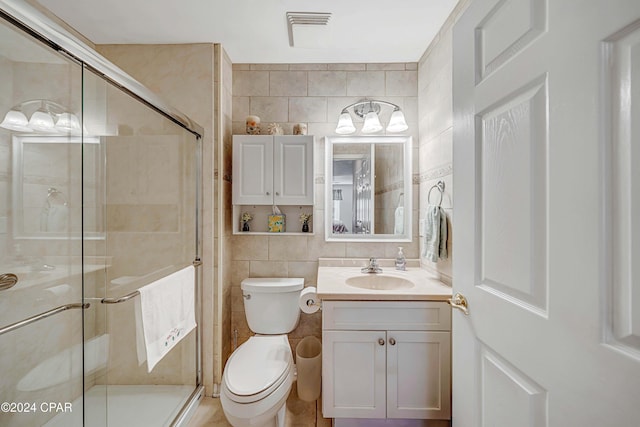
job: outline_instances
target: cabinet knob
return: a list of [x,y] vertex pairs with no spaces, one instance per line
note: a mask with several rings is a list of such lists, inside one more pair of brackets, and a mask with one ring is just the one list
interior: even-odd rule
[[385,343],[384,339],[380,338],[379,340],[378,338],[378,344],[381,346],[383,346]]
[[393,346],[394,345],[396,344],[396,340],[394,338],[390,338],[389,340],[389,344]]
[[267,197],[269,194],[270,196],[270,192],[266,192]]
[[278,196],[279,196],[279,192],[274,193]]

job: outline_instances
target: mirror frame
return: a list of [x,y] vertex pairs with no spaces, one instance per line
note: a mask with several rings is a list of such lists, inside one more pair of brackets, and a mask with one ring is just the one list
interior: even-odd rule
[[[407,135],[391,136],[373,135],[375,136],[325,136],[325,241],[330,242],[412,242],[412,202],[413,198],[412,185],[412,137]],[[404,198],[403,202],[404,210],[404,234],[333,234],[333,219],[331,214],[333,210],[333,147],[338,144],[403,144],[403,160]]]
[[[18,240],[76,240],[80,239],[89,240],[103,240],[107,237],[105,231],[95,232],[36,232],[24,232],[24,219],[20,214],[23,203],[23,182],[24,178],[23,163],[23,145],[33,143],[70,144],[89,144],[99,147],[95,160],[97,164],[101,162],[100,158],[103,157],[101,152],[102,148],[100,137],[86,136],[56,135],[12,135],[12,193],[11,202],[13,229],[13,239]],[[96,172],[100,180],[104,183],[104,171],[101,166]]]

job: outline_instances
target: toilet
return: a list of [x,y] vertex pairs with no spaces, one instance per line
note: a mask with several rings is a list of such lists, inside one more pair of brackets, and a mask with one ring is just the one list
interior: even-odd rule
[[297,327],[300,311],[298,304],[300,293],[304,286],[304,278],[248,278],[241,282],[246,317],[249,327],[255,334],[233,352],[227,362],[223,372],[220,397],[224,413],[230,424],[235,427],[249,426],[272,427],[285,427],[286,402],[294,377],[294,366],[292,352],[286,335]]

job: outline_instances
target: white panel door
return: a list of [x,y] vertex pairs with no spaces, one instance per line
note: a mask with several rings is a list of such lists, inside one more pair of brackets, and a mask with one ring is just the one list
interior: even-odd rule
[[453,427],[631,426],[640,424],[640,231],[640,27],[640,0],[474,0],[455,26],[453,38],[454,146],[453,290],[468,298],[469,316],[456,309],[453,316]]
[[313,136],[275,136],[274,143],[274,203],[286,205],[314,205],[313,145]]
[[450,396],[450,368],[451,358],[450,351],[451,345],[449,332],[403,331],[387,331],[387,418],[420,419],[450,419]]
[[273,136],[233,136],[233,179],[232,204],[253,204],[268,205],[273,203]]
[[385,331],[323,331],[323,364],[322,368],[323,390],[323,417],[328,418],[385,418],[386,412],[386,340]]

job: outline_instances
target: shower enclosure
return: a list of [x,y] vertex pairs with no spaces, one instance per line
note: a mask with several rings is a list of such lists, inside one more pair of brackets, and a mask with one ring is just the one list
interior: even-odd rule
[[200,322],[200,184],[201,128],[178,113],[25,2],[0,0],[0,201],[0,403],[0,426],[151,426],[180,425],[201,393],[200,328],[193,330],[148,373],[136,313],[139,288],[185,267],[195,265],[196,322]]

